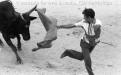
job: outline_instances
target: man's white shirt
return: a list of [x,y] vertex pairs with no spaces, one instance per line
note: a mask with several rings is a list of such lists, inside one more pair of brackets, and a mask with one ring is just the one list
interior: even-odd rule
[[[97,27],[95,26],[102,26],[102,22],[98,19],[95,20],[97,21],[93,24],[92,25],[90,29],[91,29],[91,35],[89,32],[89,23],[87,23],[83,18],[81,21],[74,24],[74,25],[78,27],[79,25],[79,27],[83,27],[84,30],[86,34],[91,36],[92,34],[92,36],[96,34],[95,33],[94,30],[98,30],[96,29]],[[88,40],[85,35],[81,38],[85,39],[85,41],[89,43],[89,40],[88,42],[89,38]]]

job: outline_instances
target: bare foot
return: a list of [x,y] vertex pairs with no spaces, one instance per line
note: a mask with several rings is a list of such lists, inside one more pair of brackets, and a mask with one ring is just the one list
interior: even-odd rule
[[66,49],[61,55],[60,58],[64,58],[64,57],[68,56],[68,53]]
[[40,9],[41,8],[36,8],[35,11],[39,11],[40,13],[45,14],[46,12],[46,8],[42,8]]
[[40,45],[38,42],[37,45],[38,47],[37,48],[33,48],[32,50],[33,52],[38,50],[41,49],[47,48],[51,48],[52,45],[51,44],[45,45]]

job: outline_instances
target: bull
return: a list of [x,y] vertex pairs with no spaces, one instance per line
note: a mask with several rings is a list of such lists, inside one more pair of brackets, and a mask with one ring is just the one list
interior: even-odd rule
[[[16,12],[14,7],[11,1],[10,0],[6,0],[1,2],[0,3],[0,31],[2,34],[3,38],[11,49],[13,49],[11,50],[15,53],[17,61],[18,64],[22,64],[23,63],[19,55],[18,54],[17,50],[21,50],[21,40],[20,42],[21,38],[20,36],[21,34],[23,38],[26,42],[27,41],[30,39],[30,33],[29,29],[31,21],[37,18],[33,16],[30,16],[31,13],[36,9],[37,5],[35,5],[32,9],[27,12],[23,13]],[[11,39],[14,39],[12,38],[17,38],[17,47],[12,43]],[[3,43],[0,38],[0,45],[3,45]]]

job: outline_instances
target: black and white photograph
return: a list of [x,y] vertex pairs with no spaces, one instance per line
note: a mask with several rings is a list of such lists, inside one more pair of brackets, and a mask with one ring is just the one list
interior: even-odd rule
[[121,75],[121,18],[121,0],[0,0],[0,75]]

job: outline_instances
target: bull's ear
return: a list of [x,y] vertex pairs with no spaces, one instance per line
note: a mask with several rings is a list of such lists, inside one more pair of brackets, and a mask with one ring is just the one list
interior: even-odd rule
[[38,17],[29,16],[30,20],[33,20],[37,18]]

